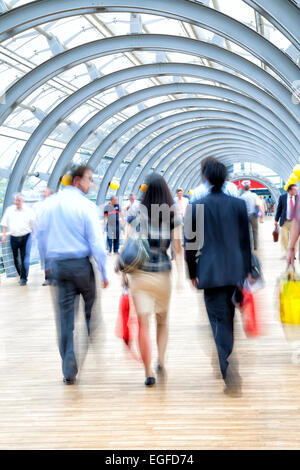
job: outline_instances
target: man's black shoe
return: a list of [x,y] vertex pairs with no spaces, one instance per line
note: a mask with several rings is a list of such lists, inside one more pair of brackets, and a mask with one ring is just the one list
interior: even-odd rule
[[72,385],[76,382],[76,378],[69,379],[64,377],[63,380],[63,382],[67,385]]

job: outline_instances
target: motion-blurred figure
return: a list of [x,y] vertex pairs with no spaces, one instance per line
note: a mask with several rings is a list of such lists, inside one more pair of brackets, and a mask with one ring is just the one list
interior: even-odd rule
[[45,237],[42,244],[45,248],[45,258],[50,261],[53,267],[53,277],[57,286],[58,304],[58,330],[59,348],[62,359],[62,369],[65,383],[70,384],[74,383],[78,370],[74,349],[74,340],[73,336],[74,328],[75,302],[76,296],[81,294],[85,304],[85,315],[87,332],[90,336],[90,324],[92,309],[95,299],[95,276],[89,257],[93,256],[98,266],[102,279],[102,287],[106,288],[108,284],[106,270],[106,257],[103,236],[96,206],[93,202],[89,201],[86,196],[93,184],[92,173],[88,166],[79,166],[72,171],[72,185],[68,186],[62,191],[48,198],[38,222],[42,236]]
[[252,242],[253,249],[255,252],[258,248],[258,212],[260,208],[258,198],[256,194],[250,190],[251,182],[248,180],[243,180],[242,185],[244,192],[241,197],[246,203],[249,222],[250,228],[251,226]]
[[[24,202],[23,196],[20,194],[16,194],[14,201],[15,203],[7,208],[3,216],[1,223],[3,230],[2,243],[5,244],[7,239],[6,235],[8,231],[10,234],[10,242],[13,255],[14,263],[16,270],[20,277],[19,285],[24,286],[26,285],[28,276],[30,255],[31,241],[31,234],[34,226],[35,218],[33,210],[27,206]],[[20,259],[21,263],[19,263],[19,253],[20,255]]]
[[265,200],[261,194],[259,197],[260,212],[261,214],[259,221],[261,222],[259,223],[264,223],[264,218],[267,211],[267,206]]
[[[180,234],[176,233],[176,229],[180,228],[180,220],[177,219],[172,196],[164,179],[159,174],[154,174],[147,180],[147,189],[142,199],[139,213],[134,221],[132,230],[138,230],[138,227],[146,227],[144,235],[148,237],[149,247],[149,258],[140,268],[129,275],[129,286],[140,324],[138,341],[142,360],[144,365],[146,378],[145,385],[150,386],[156,382],[151,365],[151,344],[149,334],[149,320],[152,313],[156,316],[158,359],[157,372],[164,372],[165,360],[165,355],[168,339],[168,313],[171,290],[171,262],[167,254],[168,249],[172,238],[176,255],[181,250],[180,239]],[[161,213],[155,210],[161,208]]]
[[139,207],[139,201],[137,201],[136,196],[134,193],[131,193],[129,197],[129,204],[126,208],[126,222],[130,224],[136,215]]
[[109,203],[104,208],[104,223],[107,234],[107,242],[108,252],[111,253],[113,248],[113,250],[116,255],[119,251],[120,239],[120,208],[117,196],[112,196]]
[[[234,337],[233,332],[233,324],[235,308],[232,299],[236,286],[242,284],[251,269],[251,255],[248,220],[245,202],[238,198],[225,195],[222,191],[223,184],[226,178],[226,167],[220,162],[211,160],[206,166],[202,174],[207,181],[211,188],[210,194],[192,204],[192,210],[187,210],[185,221],[185,252],[190,278],[194,287],[204,290],[204,299],[218,354],[220,367],[225,384],[224,393],[240,394],[241,388],[241,379],[236,364],[229,358],[233,350]],[[204,210],[204,225],[197,221],[196,212],[202,203]],[[200,243],[203,239],[201,235],[205,235],[202,248]]]
[[288,187],[287,193],[280,196],[275,217],[275,226],[278,226],[278,222],[281,229],[281,241],[282,249],[284,254],[282,258],[285,259],[287,255],[288,250],[289,236],[291,229],[292,222],[294,209],[298,198],[298,190],[297,185],[293,184]]

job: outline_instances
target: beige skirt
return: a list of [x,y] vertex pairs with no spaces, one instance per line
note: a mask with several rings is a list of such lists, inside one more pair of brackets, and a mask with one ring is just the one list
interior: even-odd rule
[[166,321],[169,306],[171,291],[171,271],[149,272],[139,270],[129,275],[129,286],[132,298],[136,309],[137,315],[142,315],[154,313],[160,315],[162,321]]

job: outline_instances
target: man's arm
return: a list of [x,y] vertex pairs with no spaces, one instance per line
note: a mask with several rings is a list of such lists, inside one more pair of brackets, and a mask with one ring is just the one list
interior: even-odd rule
[[108,283],[106,265],[107,256],[106,256],[104,240],[102,231],[96,207],[90,206],[86,212],[85,225],[85,231],[90,247],[91,253],[94,258],[96,262],[102,278],[103,283],[103,287],[107,287]]
[[251,271],[251,248],[249,228],[249,222],[246,203],[243,201],[241,201],[241,205],[239,217],[239,224],[240,244],[240,248],[243,256],[245,276],[247,276]]
[[8,227],[8,214],[7,209],[4,214],[0,225],[2,226],[2,230],[3,234],[2,239],[2,243],[5,244],[7,240],[6,233],[7,235]]
[[184,219],[184,227],[185,245],[184,249],[185,253],[185,259],[187,263],[189,276],[191,280],[194,287],[197,287],[197,259],[198,249],[189,249],[189,245],[195,245],[196,239],[196,235],[195,235],[197,227],[196,226],[196,204],[192,204],[187,207]]
[[2,239],[2,243],[5,244],[7,240],[6,236],[8,228],[9,227],[3,226],[2,229],[2,234],[3,232]]

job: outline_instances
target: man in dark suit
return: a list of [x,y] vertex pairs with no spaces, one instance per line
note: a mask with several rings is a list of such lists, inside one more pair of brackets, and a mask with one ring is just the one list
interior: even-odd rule
[[[206,167],[204,176],[212,188],[211,193],[188,207],[184,223],[186,240],[185,247],[185,253],[190,278],[195,288],[204,289],[204,299],[218,354],[220,367],[225,384],[224,393],[240,394],[241,386],[241,379],[238,372],[233,363],[228,361],[233,349],[233,322],[235,309],[232,299],[237,285],[241,285],[251,270],[251,252],[248,219],[245,201],[223,194],[221,189],[226,178],[226,166],[214,159]],[[200,204],[204,206],[204,224],[197,223],[196,211]],[[197,250],[197,240],[203,239],[204,234],[204,241],[201,250]],[[194,239],[191,233],[195,234]]]
[[280,225],[281,229],[281,243],[284,254],[283,257],[285,259],[287,255],[288,250],[289,236],[292,222],[293,218],[294,210],[296,204],[298,189],[295,184],[289,185],[287,193],[280,196],[275,217],[275,226]]

